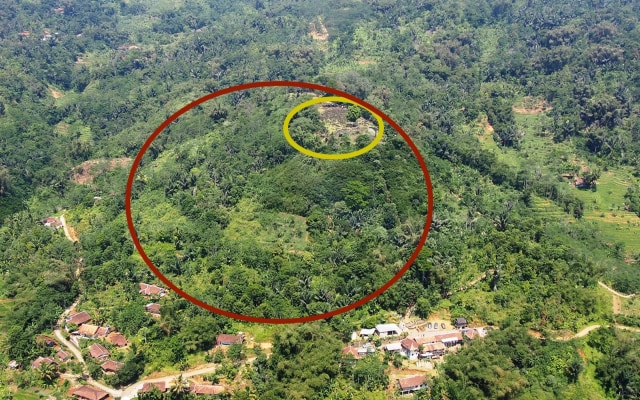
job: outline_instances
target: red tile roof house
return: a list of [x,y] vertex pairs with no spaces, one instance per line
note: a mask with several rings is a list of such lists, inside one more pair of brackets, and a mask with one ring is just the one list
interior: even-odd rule
[[160,315],[160,304],[154,303],[150,303],[146,305],[145,304],[145,308],[146,312],[148,312],[152,314]]
[[167,391],[168,389],[165,382],[145,382],[142,387],[138,392],[139,393],[144,393],[151,392],[155,389],[157,389],[161,392],[163,393]]
[[419,353],[419,344],[413,339],[406,338],[401,341],[401,346],[403,350],[404,355],[408,358],[412,360],[418,359]]
[[38,369],[42,364],[47,365],[51,364],[58,365],[58,363],[54,360],[48,357],[39,357],[31,363],[32,370],[33,369]]
[[144,295],[145,296],[157,296],[161,297],[165,295],[167,291],[163,288],[157,286],[144,283],[140,283],[139,286],[140,288],[139,293]]
[[420,343],[420,340],[417,340],[418,343],[423,345],[423,353],[418,358],[435,358],[444,355],[446,351],[446,347],[444,343],[440,342],[430,343],[424,344]]
[[109,328],[104,328],[99,326],[88,324],[82,324],[77,331],[73,332],[73,334],[84,338],[96,338],[101,336],[105,336]]
[[124,365],[123,363],[118,362],[111,360],[107,360],[106,362],[100,365],[101,368],[104,372],[109,373],[114,373],[120,370]]
[[360,356],[358,352],[358,349],[352,346],[349,346],[342,349],[342,355],[349,355],[349,354],[356,360],[360,358]]
[[398,384],[401,395],[412,393],[427,387],[426,380],[426,376],[421,376],[413,376],[405,378],[398,379]]
[[72,315],[66,319],[66,323],[68,324],[72,324],[81,325],[87,323],[91,321],[91,317],[88,313],[83,311],[84,312],[77,313]]
[[66,361],[70,359],[71,359],[71,354],[68,353],[62,350],[61,350],[57,352],[56,356],[62,361]]
[[222,393],[225,391],[225,387],[221,385],[202,385],[196,384],[191,388],[191,392],[196,395],[214,395]]
[[128,345],[128,342],[125,337],[121,334],[116,332],[112,332],[106,337],[106,341],[118,347],[124,347]]
[[95,343],[89,347],[89,352],[91,356],[92,357],[101,360],[105,360],[110,354],[107,349],[103,346],[97,343]]
[[84,385],[71,390],[69,394],[75,398],[79,399],[88,400],[103,400],[109,397],[108,393],[98,389],[96,389],[90,386]]
[[462,332],[458,331],[456,332],[452,332],[435,336],[438,342],[441,342],[445,344],[445,346],[450,347],[458,344],[463,342]]
[[216,343],[217,345],[221,345],[242,344],[244,341],[244,336],[242,335],[218,334],[216,339]]
[[46,217],[42,222],[45,227],[51,227],[58,228],[62,227],[62,223],[61,222],[58,218],[52,217]]

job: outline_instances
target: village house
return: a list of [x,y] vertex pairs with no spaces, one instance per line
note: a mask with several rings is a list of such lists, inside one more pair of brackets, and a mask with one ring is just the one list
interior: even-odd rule
[[8,364],[8,368],[12,370],[18,369],[19,367],[20,366],[16,360],[11,360]]
[[447,347],[449,347],[454,346],[463,342],[462,332],[458,331],[456,332],[452,332],[439,335],[435,336],[437,342],[441,342]]
[[165,393],[168,389],[165,382],[145,382],[142,387],[138,392],[139,393],[146,393],[151,392],[155,389],[159,390],[161,393]]
[[84,338],[89,338],[93,339],[101,337],[106,337],[110,330],[110,327],[102,327],[94,325],[88,324],[84,324],[79,327],[77,331],[73,332],[74,335]]
[[404,338],[400,343],[405,356],[411,360],[418,359],[419,353],[419,344],[414,339]]
[[85,400],[103,400],[108,398],[109,394],[99,389],[94,388],[90,386],[84,385],[73,389],[68,393],[75,398]]
[[440,357],[444,355],[446,351],[446,347],[444,343],[438,342],[424,344],[420,343],[420,339],[416,341],[424,348],[421,354],[420,352],[419,358],[436,358]]
[[116,346],[117,347],[124,347],[128,345],[128,342],[125,337],[121,333],[113,332],[112,332],[107,335],[106,340],[108,342]]
[[107,361],[100,365],[101,369],[106,373],[114,373],[120,370],[124,365],[123,363],[114,361],[112,360],[107,360]]
[[53,217],[46,217],[42,222],[45,227],[52,227],[57,229],[63,226],[61,221],[57,218]]
[[84,312],[77,313],[70,316],[66,319],[66,323],[68,324],[72,324],[81,325],[90,322],[92,318],[91,317],[88,313],[83,311]]
[[106,360],[110,354],[108,350],[103,346],[101,344],[95,343],[89,347],[89,352],[91,356],[91,357],[95,358],[99,360]]
[[466,328],[468,324],[466,319],[461,317],[455,319],[454,324],[455,328],[460,329]]
[[356,348],[352,346],[348,346],[342,349],[342,354],[345,355],[350,355],[356,360],[360,358],[360,356],[357,348]]
[[31,364],[32,369],[37,369],[42,365],[49,365],[53,364],[54,365],[58,365],[58,363],[54,360],[48,357],[41,357],[41,356],[34,360]]
[[426,376],[415,375],[417,376],[411,376],[406,378],[402,378],[398,379],[398,385],[401,396],[402,395],[410,394],[427,387],[426,380]]
[[237,334],[239,335],[221,334],[217,335],[216,340],[216,344],[219,345],[226,346],[234,344],[240,344],[244,343],[244,335],[241,333]]
[[57,352],[56,355],[61,361],[65,362],[71,359],[71,354],[68,353],[62,350],[61,350]]
[[150,303],[146,305],[145,306],[145,311],[155,315],[160,315],[160,304],[156,303]]
[[379,337],[382,338],[389,336],[401,335],[401,329],[395,324],[378,324],[380,325],[376,325],[375,330]]
[[38,335],[35,340],[37,344],[46,346],[47,347],[53,347],[59,344],[57,342],[55,339],[44,335]]
[[223,393],[225,391],[225,387],[221,385],[214,385],[196,384],[191,388],[191,392],[195,395],[215,395]]
[[157,286],[144,283],[140,283],[139,286],[140,288],[139,293],[145,296],[155,296],[162,297],[166,294],[166,290],[163,288]]
[[399,342],[392,342],[394,343],[389,343],[384,346],[384,347],[387,352],[394,353],[402,353],[403,349],[401,343]]
[[367,339],[371,338],[375,334],[376,330],[375,328],[369,328],[371,329],[364,328],[362,330],[361,328],[359,335],[361,338],[365,338]]

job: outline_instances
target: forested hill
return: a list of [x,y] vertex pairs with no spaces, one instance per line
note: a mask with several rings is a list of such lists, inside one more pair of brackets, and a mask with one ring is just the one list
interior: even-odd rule
[[[17,359],[24,366],[43,353],[33,338],[51,331],[63,310],[79,299],[78,308],[126,334],[136,346],[118,356],[130,367],[107,382],[121,386],[162,368],[187,368],[208,359],[217,334],[243,330],[274,344],[269,358],[259,352],[250,368],[224,382],[237,388],[233,398],[285,398],[377,398],[393,392],[394,378],[408,374],[409,366],[377,356],[348,369],[339,357],[353,330],[408,318],[465,318],[473,325],[500,328],[445,360],[429,377],[429,389],[416,395],[421,398],[631,398],[638,393],[637,338],[632,333],[606,329],[566,343],[552,340],[594,324],[640,326],[640,312],[633,299],[611,295],[597,281],[629,294],[640,291],[638,268],[640,220],[640,1],[601,2],[464,0],[234,1],[166,0],[84,1],[0,1],[0,298],[1,339],[0,366]],[[427,244],[405,276],[380,297],[350,312],[318,323],[275,329],[224,318],[188,303],[174,294],[162,299],[159,320],[144,312],[147,300],[138,293],[140,283],[159,283],[134,248],[125,222],[124,189],[131,162],[153,130],[178,109],[208,93],[241,83],[271,80],[314,82],[348,92],[379,108],[405,130],[423,154],[433,182],[434,216]],[[140,239],[153,262],[184,291],[230,312],[268,318],[287,318],[324,313],[357,301],[389,280],[410,256],[422,232],[428,205],[424,177],[406,142],[388,125],[383,142],[362,157],[334,162],[301,156],[282,136],[282,120],[295,105],[325,93],[288,88],[266,88],[233,93],[196,107],[166,129],[145,154],[133,185],[132,213]],[[361,109],[317,106],[298,113],[290,125],[297,141],[318,151],[341,153],[366,145],[374,119]],[[23,388],[40,385],[42,376],[2,372],[0,382]],[[60,229],[43,226],[44,218],[66,216],[68,240]],[[502,371],[504,380],[489,376],[486,371]]]

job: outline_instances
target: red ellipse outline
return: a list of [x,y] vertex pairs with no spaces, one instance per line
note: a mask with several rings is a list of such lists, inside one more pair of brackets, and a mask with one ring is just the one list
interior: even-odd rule
[[[177,111],[166,120],[150,135],[141,148],[134,160],[128,177],[125,194],[125,208],[127,223],[134,245],[149,268],[162,282],[182,297],[194,304],[207,310],[227,317],[249,322],[272,324],[284,324],[308,322],[329,318],[346,312],[365,304],[380,295],[388,289],[406,273],[419,254],[426,241],[433,220],[433,196],[431,179],[426,165],[419,150],[409,137],[399,125],[384,113],[372,105],[348,93],[322,85],[298,81],[255,81],[226,88],[206,95],[188,104]],[[293,318],[269,318],[249,316],[235,313],[217,308],[193,297],[179,288],[160,272],[147,255],[141,245],[133,222],[131,210],[131,196],[135,175],[142,158],[152,143],[165,128],[187,111],[207,101],[223,95],[238,91],[263,87],[296,87],[326,92],[349,99],[378,114],[400,134],[410,147],[418,161],[425,179],[428,201],[427,215],[422,235],[414,251],[401,270],[382,286],[374,292],[351,304],[326,313]]]

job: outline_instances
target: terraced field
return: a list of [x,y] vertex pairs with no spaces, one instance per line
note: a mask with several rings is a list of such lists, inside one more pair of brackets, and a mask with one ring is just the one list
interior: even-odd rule
[[[613,170],[603,171],[597,182],[596,190],[581,190],[567,184],[568,188],[576,194],[585,204],[583,223],[590,224],[598,230],[606,240],[612,243],[624,243],[627,256],[640,253],[640,219],[635,214],[624,210],[624,196],[628,188],[635,181],[629,170],[621,168]],[[539,168],[545,174],[555,174],[559,168],[566,166],[568,173],[571,167],[580,170],[588,166],[581,159],[569,143],[555,143],[550,135],[544,133],[545,118],[549,118],[544,113],[532,114],[516,114],[515,118],[519,129],[525,133],[519,150],[499,148],[487,131],[478,134],[484,148],[495,153],[500,161],[515,167],[526,168]],[[552,201],[535,197],[533,210],[552,220],[576,221]]]
[[556,221],[566,220],[567,221],[575,221],[574,217],[571,217],[561,209],[558,205],[547,199],[541,198],[534,195],[532,209],[537,213],[548,219]]

